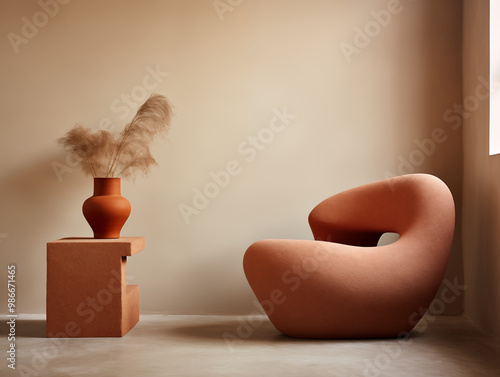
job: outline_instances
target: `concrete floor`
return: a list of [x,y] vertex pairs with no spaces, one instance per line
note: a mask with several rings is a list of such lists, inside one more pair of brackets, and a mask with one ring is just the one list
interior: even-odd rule
[[[202,376],[206,377],[215,376],[301,376],[305,377],[324,376],[355,377],[400,376],[433,376],[462,377],[500,376],[500,340],[483,334],[462,317],[425,317],[407,339],[377,340],[309,340],[289,338],[278,333],[265,317],[211,316],[142,316],[138,325],[122,338],[93,338],[45,339],[45,321],[41,317],[22,320],[18,319],[16,327],[16,372],[8,368],[6,358],[1,356],[0,376],[123,376]],[[1,331],[2,355],[8,351],[6,319],[2,318]]]

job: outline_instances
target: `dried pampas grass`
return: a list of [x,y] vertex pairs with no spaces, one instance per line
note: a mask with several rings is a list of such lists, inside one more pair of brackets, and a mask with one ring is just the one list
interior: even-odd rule
[[94,177],[120,177],[134,180],[138,172],[148,176],[151,166],[158,164],[151,153],[150,148],[155,140],[165,138],[169,130],[172,113],[172,108],[167,98],[158,94],[152,94],[139,109],[130,123],[126,125],[120,134],[116,138],[105,130],[91,130],[79,124],[75,125],[64,137],[58,139],[58,143],[71,154],[72,158],[80,163],[83,172]]

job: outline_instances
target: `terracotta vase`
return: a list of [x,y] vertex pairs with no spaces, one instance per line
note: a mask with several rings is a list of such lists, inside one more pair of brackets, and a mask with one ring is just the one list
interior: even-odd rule
[[131,211],[131,206],[128,200],[121,196],[121,178],[94,178],[94,192],[93,196],[87,199],[82,206],[84,216],[92,229],[94,234],[94,238],[102,238],[107,239],[116,238],[120,238],[120,232],[122,228],[129,216]]

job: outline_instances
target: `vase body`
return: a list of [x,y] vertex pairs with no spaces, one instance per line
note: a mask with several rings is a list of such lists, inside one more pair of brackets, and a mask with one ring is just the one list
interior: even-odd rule
[[94,234],[94,238],[100,238],[107,239],[120,237],[120,232],[122,228],[129,216],[131,211],[131,206],[128,200],[121,196],[121,178],[94,178],[94,191],[93,195],[85,201],[82,208],[84,216],[92,229]]

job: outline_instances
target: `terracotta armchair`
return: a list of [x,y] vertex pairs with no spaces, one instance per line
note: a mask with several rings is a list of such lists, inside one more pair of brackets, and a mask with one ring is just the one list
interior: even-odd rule
[[[313,209],[309,216],[309,221],[315,240],[264,240],[256,242],[247,249],[243,263],[245,274],[252,289],[274,326],[281,332],[289,336],[315,338],[356,338],[400,336],[413,328],[431,303],[442,281],[447,264],[453,238],[455,213],[452,195],[446,185],[438,178],[425,174],[410,174],[368,184],[339,193],[323,201]],[[380,236],[388,231],[398,233],[400,237],[395,243],[377,247]]]

